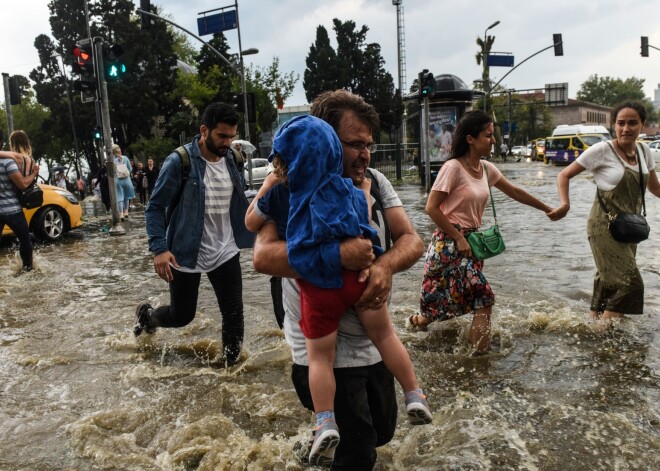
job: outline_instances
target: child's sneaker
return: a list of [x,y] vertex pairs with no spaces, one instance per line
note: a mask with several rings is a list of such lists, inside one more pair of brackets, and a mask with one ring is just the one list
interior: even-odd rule
[[424,394],[416,391],[407,391],[405,398],[406,410],[408,415],[410,424],[413,425],[420,425],[432,423],[432,417]]
[[330,466],[334,459],[335,450],[340,442],[340,438],[337,426],[335,420],[328,418],[323,421],[320,426],[317,426],[314,431],[314,438],[309,457],[309,464],[317,466]]

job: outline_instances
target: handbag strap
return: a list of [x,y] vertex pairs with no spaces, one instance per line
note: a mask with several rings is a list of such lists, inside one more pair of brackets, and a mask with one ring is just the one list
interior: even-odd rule
[[487,181],[487,185],[489,190],[490,198],[490,202],[491,204],[494,217],[495,224],[498,224],[497,219],[494,203],[492,195],[492,191],[489,183],[489,179],[488,172],[484,163],[482,161],[482,167],[486,175]]
[[[642,199],[643,212],[642,215],[646,217],[645,199],[644,176],[642,172],[641,161],[637,145],[635,150],[637,157],[639,169],[639,173],[640,191]],[[597,188],[597,195],[599,203],[601,207],[607,215],[609,219],[612,219],[613,217],[603,201],[599,191]],[[616,156],[616,151],[612,145],[610,141],[607,141],[608,144]],[[646,156],[643,147],[642,148],[642,154],[646,160]]]

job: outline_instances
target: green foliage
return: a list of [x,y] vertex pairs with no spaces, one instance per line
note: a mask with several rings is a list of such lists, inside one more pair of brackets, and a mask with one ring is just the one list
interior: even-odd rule
[[624,101],[633,100],[641,101],[645,105],[647,112],[647,122],[658,120],[658,114],[655,110],[652,103],[646,98],[643,89],[645,79],[633,77],[623,80],[619,78],[605,77],[600,77],[595,74],[589,77],[581,86],[576,96],[580,100],[586,101],[592,103],[613,107]]
[[134,153],[134,157],[137,157],[142,163],[146,165],[148,158],[153,158],[156,165],[161,167],[165,160],[174,150],[172,139],[160,137],[154,137],[150,138],[139,138],[131,147]]
[[403,105],[395,92],[394,79],[385,69],[380,44],[366,42],[369,28],[365,25],[358,29],[354,21],[342,22],[335,18],[332,25],[336,35],[337,47],[336,52],[331,46],[327,31],[322,26],[318,26],[315,43],[311,46],[307,57],[303,83],[307,100],[311,102],[320,92],[341,88],[346,89],[361,96],[378,110],[381,121],[381,130],[387,134],[383,137],[392,138],[394,130],[398,128]]

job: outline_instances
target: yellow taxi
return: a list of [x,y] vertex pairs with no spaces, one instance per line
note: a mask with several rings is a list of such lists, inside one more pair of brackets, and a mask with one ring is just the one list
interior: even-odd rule
[[[65,233],[82,225],[82,208],[76,196],[70,192],[60,187],[44,184],[38,184],[43,191],[43,204],[37,208],[23,210],[31,231],[38,238],[43,241],[50,242],[56,241],[62,238]],[[6,224],[1,236],[12,235],[13,233]]]

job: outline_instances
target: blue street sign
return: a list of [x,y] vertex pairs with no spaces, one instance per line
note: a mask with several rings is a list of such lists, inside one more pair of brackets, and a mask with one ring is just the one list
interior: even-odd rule
[[225,31],[237,28],[237,14],[235,9],[209,16],[205,16],[197,19],[198,27],[198,34],[201,36]]
[[497,67],[497,66],[506,67],[514,67],[514,56],[509,54],[504,55],[500,54],[489,54],[487,58],[487,65]]

